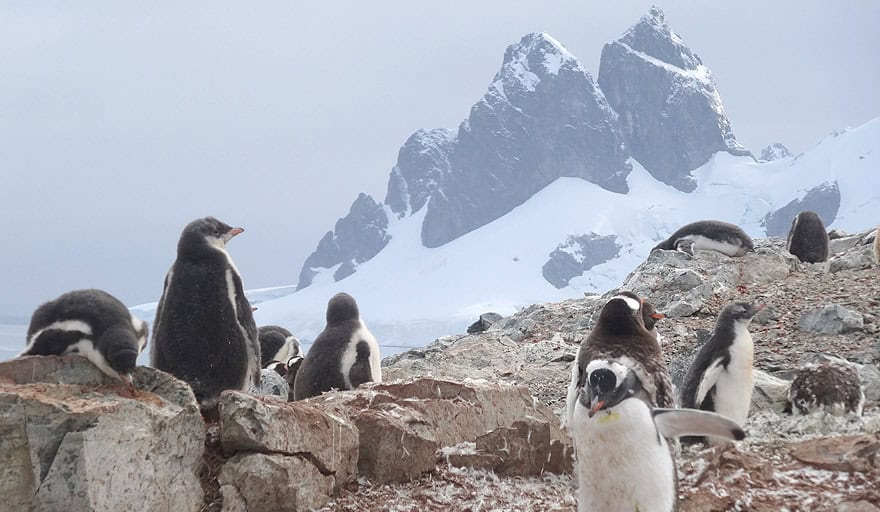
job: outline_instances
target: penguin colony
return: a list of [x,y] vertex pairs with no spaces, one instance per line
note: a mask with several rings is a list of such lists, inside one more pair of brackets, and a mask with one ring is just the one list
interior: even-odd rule
[[829,256],[829,239],[824,225],[818,214],[812,211],[802,211],[794,218],[789,232],[787,236],[786,249],[802,262],[815,263],[827,261]]
[[[622,290],[605,303],[593,328],[576,355],[567,392],[564,422],[574,442],[580,511],[607,510],[673,511],[677,509],[676,447],[678,437],[695,436],[716,442],[743,439],[752,390],[753,342],[747,325],[762,306],[735,301],[722,309],[710,340],[703,345],[690,366],[678,406],[662,355],[656,323],[665,316],[641,296]],[[204,410],[214,408],[222,389],[256,390],[263,369],[264,384],[293,399],[304,399],[332,389],[351,389],[365,382],[381,381],[378,344],[361,319],[356,299],[342,292],[331,298],[327,307],[325,327],[304,359],[300,353],[299,341],[280,325],[257,328],[237,270],[225,245],[243,231],[206,216],[185,226],[179,241],[176,259],[167,274],[154,325],[151,364],[189,383]],[[147,343],[147,326],[114,297],[102,290],[76,290],[44,304],[34,312],[27,334],[27,346],[20,355],[82,354],[106,374],[130,384],[137,357]],[[820,409],[860,414],[865,398],[853,368],[825,364],[804,369],[793,382],[788,396],[794,414]],[[714,250],[730,256],[742,256],[755,249],[751,240],[739,227],[716,221],[702,221],[684,226],[654,249],[684,251],[693,256],[695,250]],[[811,212],[801,212],[793,222],[786,247],[804,261],[815,247],[827,259],[827,238],[820,220]],[[880,260],[880,236],[874,238],[875,259]]]

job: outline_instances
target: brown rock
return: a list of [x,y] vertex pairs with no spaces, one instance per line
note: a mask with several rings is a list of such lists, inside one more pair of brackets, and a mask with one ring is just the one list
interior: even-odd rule
[[551,426],[548,422],[530,418],[516,421],[511,427],[501,427],[476,439],[476,452],[493,455],[499,462],[493,468],[498,475],[519,476],[542,475],[545,471],[558,474],[572,473],[572,447],[555,440],[552,447],[550,436]]
[[198,479],[198,470],[201,465],[205,430],[193,393],[185,383],[152,368],[138,367],[133,374],[135,387],[128,387],[106,376],[86,359],[78,356],[34,356],[0,363],[0,475],[1,509],[53,511],[141,510],[145,511],[198,510],[202,505],[204,495]]
[[868,472],[874,469],[880,469],[880,434],[868,434],[864,435],[812,439],[798,443],[791,448],[791,455],[802,462],[828,470],[852,472]]
[[268,454],[301,455],[311,460],[322,473],[334,475],[336,484],[341,486],[357,477],[358,432],[353,423],[343,416],[337,416],[308,401],[288,402],[269,397],[256,397],[236,391],[223,391],[220,399],[221,443],[225,454],[231,455],[237,452],[256,452]]
[[280,512],[313,510],[322,506],[329,500],[334,487],[334,476],[324,475],[310,462],[301,457],[272,454],[254,453],[250,454],[237,454],[224,464],[218,479],[223,499],[223,512]]
[[394,481],[406,481],[417,478],[423,473],[434,469],[437,461],[436,452],[441,445],[426,432],[415,432],[412,425],[420,421],[405,413],[393,412],[387,407],[383,410],[366,410],[356,415],[355,422],[360,433],[360,447],[358,465],[359,474],[379,483]]

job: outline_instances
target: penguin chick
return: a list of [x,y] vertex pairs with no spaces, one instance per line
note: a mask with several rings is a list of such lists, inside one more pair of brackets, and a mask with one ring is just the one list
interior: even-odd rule
[[136,365],[136,359],[146,344],[148,329],[146,323],[132,315],[123,303],[108,293],[98,289],[85,289],[68,292],[38,307],[33,314],[27,333],[27,347],[19,356],[33,355],[82,354],[107,375],[131,383],[131,373]]
[[753,358],[754,350],[752,337],[748,330],[748,326],[754,316],[763,306],[755,307],[746,302],[733,302],[723,308],[716,322],[715,328],[709,340],[703,344],[689,368],[682,391],[681,400],[682,407],[694,408],[716,412],[744,426],[748,415],[753,387]]
[[329,300],[326,316],[327,325],[314,341],[298,370],[294,383],[294,395],[296,400],[300,400],[321,394],[332,389],[346,390],[355,388],[364,382],[381,382],[381,373],[378,343],[360,319],[358,307],[354,298],[345,293],[339,293]]
[[823,223],[819,216],[814,211],[802,211],[797,214],[793,220],[786,241],[786,249],[802,262],[815,263],[827,261],[829,256],[829,239]]
[[244,229],[232,227],[212,217],[205,217],[192,222],[185,227],[178,242],[177,257],[166,277],[163,292],[157,308],[151,355],[151,365],[188,383],[192,388],[203,411],[215,408],[221,391],[228,389],[247,391],[260,385],[260,346],[250,304],[245,296],[240,275],[226,249],[226,244]]
[[817,411],[822,411],[838,416],[842,416],[849,412],[861,416],[865,401],[865,397],[857,370],[853,367],[848,365],[828,363],[824,363],[819,365],[809,366],[799,371],[792,382],[788,394],[788,406],[793,414],[807,414]]
[[708,435],[729,439],[743,439],[745,434],[737,424],[719,415],[699,410],[655,408],[641,397],[645,393],[636,372],[615,361],[594,360],[587,364],[576,394],[573,410],[571,430],[576,456],[575,470],[579,484],[579,511],[671,512],[677,510],[678,484],[673,451],[667,440],[686,435]]
[[[675,231],[671,236],[654,247],[652,251],[660,249],[665,250],[681,250],[693,254],[693,250],[713,250],[732,257],[739,257],[754,251],[754,244],[751,238],[740,228],[736,225],[719,221],[707,220],[690,223]],[[691,240],[690,245],[682,240]]]
[[286,362],[291,359],[300,355],[300,344],[297,338],[288,330],[282,327],[274,325],[260,326],[258,332],[261,348],[261,367],[265,368],[273,362]]

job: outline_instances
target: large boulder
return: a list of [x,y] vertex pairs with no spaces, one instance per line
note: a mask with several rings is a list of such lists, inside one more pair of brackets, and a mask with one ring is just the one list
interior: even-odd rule
[[130,510],[155,511],[196,511],[202,507],[204,495],[198,476],[202,461],[205,427],[192,391],[185,383],[153,368],[139,367],[133,372],[134,386],[130,387],[106,376],[86,359],[78,356],[33,356],[0,363],[0,436],[0,491],[4,510],[75,511],[107,511]]
[[537,449],[549,455],[553,449],[564,453],[567,437],[560,428],[557,416],[546,406],[534,400],[525,387],[470,380],[456,382],[425,378],[369,385],[350,391],[329,393],[305,401],[322,408],[330,414],[350,418],[359,429],[358,474],[375,482],[402,481],[413,479],[436,467],[440,449],[466,442],[475,442],[478,437],[503,427],[510,427],[526,418],[533,418],[541,424],[546,436],[535,435]]
[[322,474],[314,465],[302,458],[260,453],[235,454],[224,464],[218,478],[223,499],[223,512],[261,512],[313,510],[322,506],[326,503],[334,487],[334,477]]
[[832,304],[811,309],[804,312],[801,316],[798,322],[798,328],[803,331],[821,334],[832,334],[830,335],[843,334],[864,329],[864,318],[862,314],[856,311],[850,310],[840,305]]

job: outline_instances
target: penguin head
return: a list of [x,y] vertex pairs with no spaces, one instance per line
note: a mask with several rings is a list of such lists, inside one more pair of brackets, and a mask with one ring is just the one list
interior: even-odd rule
[[213,217],[205,217],[193,221],[185,227],[181,235],[178,246],[178,251],[179,255],[187,255],[196,254],[200,251],[206,248],[212,248],[225,249],[226,243],[235,236],[243,232],[244,228],[238,227],[234,228],[224,223]]
[[738,302],[740,301],[727,304],[720,313],[718,322],[742,322],[748,324],[757,312],[764,308],[764,305],[755,306],[748,302]]
[[326,315],[327,325],[333,325],[345,322],[359,319],[359,312],[357,304],[354,298],[345,292],[334,295],[329,301]]
[[610,334],[629,334],[637,332],[647,334],[642,310],[644,301],[632,292],[623,292],[613,297],[603,306],[595,328]]
[[587,409],[590,417],[602,410],[611,409],[626,399],[635,396],[641,388],[641,384],[633,371],[617,361],[594,360],[587,365],[584,381],[579,391],[578,403]]
[[640,302],[642,315],[642,320],[646,330],[651,331],[659,320],[666,318],[665,314],[658,312],[651,303],[646,300],[641,299],[637,294],[629,291],[619,291],[617,296],[628,297]]
[[140,351],[140,342],[137,335],[130,329],[125,327],[109,327],[97,340],[98,349],[111,369],[116,372],[121,379],[130,382],[132,372],[136,365],[136,360]]

